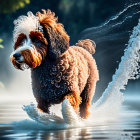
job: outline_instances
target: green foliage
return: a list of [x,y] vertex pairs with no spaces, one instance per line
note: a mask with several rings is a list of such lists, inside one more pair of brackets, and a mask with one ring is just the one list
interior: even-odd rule
[[71,9],[74,4],[75,0],[74,1],[70,0],[61,0],[58,6],[58,7],[60,11],[64,11],[66,13],[70,12]]
[[1,43],[4,41],[0,38],[0,48],[4,48],[4,47]]
[[0,13],[11,13],[19,9],[24,7],[25,5],[30,3],[30,0],[3,0],[1,1],[0,2]]

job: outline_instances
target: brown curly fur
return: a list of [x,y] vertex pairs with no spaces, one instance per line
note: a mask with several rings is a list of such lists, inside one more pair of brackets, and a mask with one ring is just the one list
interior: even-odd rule
[[16,42],[15,41],[14,50],[16,50],[18,48],[23,40],[26,39],[26,35],[22,33],[21,34],[20,33]]
[[[84,40],[81,40],[74,46],[69,47],[69,37],[66,32],[63,25],[60,23],[58,23],[58,18],[56,18],[54,13],[49,10],[43,10],[42,9],[43,13],[37,12],[37,16],[39,17],[39,21],[43,29],[43,33],[36,31],[30,31],[29,37],[33,44],[33,50],[24,50],[19,53],[24,57],[24,59],[26,64],[31,68],[32,82],[32,86],[35,98],[38,103],[38,108],[45,112],[49,113],[49,107],[53,104],[61,103],[65,98],[67,98],[77,113],[80,112],[80,116],[83,118],[87,118],[89,115],[89,109],[93,95],[95,91],[96,83],[99,79],[98,72],[95,60],[92,56],[95,52],[95,48],[96,46],[94,42],[88,39]],[[26,38],[24,34],[20,34],[15,45],[15,50],[23,39]],[[20,64],[15,61],[13,57],[11,57],[11,61],[16,68],[21,69]],[[39,39],[41,45],[38,46],[34,44]]]
[[43,9],[42,10],[43,14],[39,12],[36,13],[36,14],[39,18],[39,22],[44,26],[47,28],[48,25],[54,29],[55,29],[62,35],[60,36],[64,36],[62,37],[66,39],[64,40],[68,40],[66,41],[69,42],[69,37],[65,31],[63,24],[59,23],[58,24],[58,19],[59,18],[55,17],[55,13],[50,11],[49,8],[47,11]]
[[80,95],[75,92],[73,92],[65,96],[65,99],[68,99],[72,107],[73,107],[77,114],[79,113],[79,106],[81,103],[81,99]]

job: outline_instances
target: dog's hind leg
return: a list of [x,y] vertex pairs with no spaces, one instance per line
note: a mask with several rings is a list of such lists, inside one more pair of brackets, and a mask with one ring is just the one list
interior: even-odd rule
[[81,102],[81,98],[80,95],[76,92],[72,92],[70,93],[63,98],[68,99],[71,105],[77,114],[79,113],[79,106]]
[[80,114],[81,118],[87,119],[90,113],[89,110],[89,108],[91,105],[92,98],[94,94],[97,80],[92,74],[89,78],[88,77],[87,83],[85,87],[80,96],[81,96],[82,100],[82,103],[80,105]]

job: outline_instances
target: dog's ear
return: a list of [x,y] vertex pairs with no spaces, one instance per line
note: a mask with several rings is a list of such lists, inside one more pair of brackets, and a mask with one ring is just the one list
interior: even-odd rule
[[47,33],[46,39],[47,37],[48,39],[49,46],[48,51],[49,51],[48,53],[50,54],[48,54],[51,59],[56,59],[69,48],[69,40],[68,40],[65,38],[63,36],[56,28],[53,28],[49,26],[46,27]]
[[56,59],[69,48],[69,37],[66,32],[63,25],[60,23],[58,23],[58,19],[59,18],[55,17],[55,13],[50,11],[49,8],[47,11],[43,9],[42,10],[43,13],[37,12],[37,14],[35,14],[39,17],[39,21],[43,28],[44,34],[44,35],[46,38],[47,39],[49,48],[48,49],[49,57],[53,59]]

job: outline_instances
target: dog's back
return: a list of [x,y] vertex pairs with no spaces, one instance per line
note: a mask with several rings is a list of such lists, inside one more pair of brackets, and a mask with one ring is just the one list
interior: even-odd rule
[[95,48],[96,46],[94,42],[88,39],[84,40],[82,40],[77,43],[76,42],[76,46],[73,46],[68,49],[74,53],[72,53],[78,61],[78,65],[75,67],[77,67],[79,72],[78,77],[79,80],[78,85],[79,89],[81,89],[80,91],[80,95],[82,99],[82,101],[80,105],[80,113],[81,117],[86,118],[88,117],[89,113],[89,108],[91,104],[91,101],[95,91],[96,83],[99,79],[99,75],[96,63],[92,55],[93,54],[95,53]]

